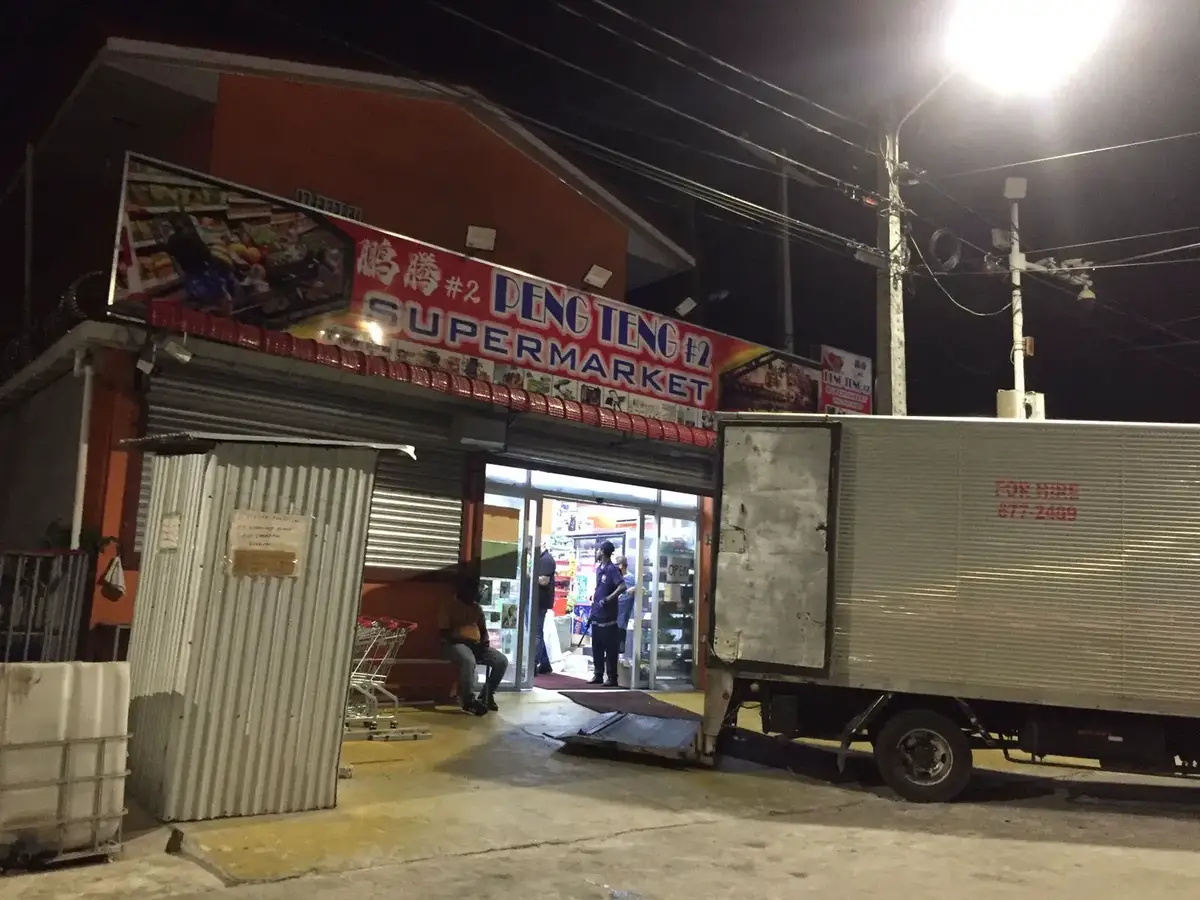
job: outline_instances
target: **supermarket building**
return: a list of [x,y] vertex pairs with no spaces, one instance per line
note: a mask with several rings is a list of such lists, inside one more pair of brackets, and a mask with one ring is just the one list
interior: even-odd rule
[[[710,413],[722,365],[744,365],[767,351],[605,299],[694,266],[692,256],[503,112],[472,93],[443,85],[160,44],[111,39],[33,151],[27,290],[20,320],[7,318],[0,397],[0,547],[36,546],[54,523],[81,522],[83,539],[116,538],[99,551],[86,654],[95,659],[122,658],[132,622],[151,486],[143,456],[120,446],[127,439],[182,430],[414,444],[416,462],[384,456],[375,477],[363,578],[363,612],[418,622],[395,680],[409,696],[440,695],[449,686],[445,667],[420,662],[438,657],[436,617],[464,565],[479,567],[496,641],[510,654],[512,687],[533,684],[529,563],[543,548],[557,558],[556,609],[564,639],[585,615],[590,558],[598,541],[611,538],[629,558],[639,593],[626,679],[639,688],[689,687],[700,682],[715,459]],[[115,555],[123,562],[126,584],[119,597],[99,583]],[[795,364],[805,393],[815,373]]]

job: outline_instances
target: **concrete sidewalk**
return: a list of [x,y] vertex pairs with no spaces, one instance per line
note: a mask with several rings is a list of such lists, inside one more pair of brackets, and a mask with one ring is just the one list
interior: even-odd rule
[[[917,807],[893,800],[866,763],[840,777],[827,750],[797,748],[793,773],[733,762],[718,771],[673,768],[568,754],[544,735],[580,726],[594,715],[555,694],[541,691],[501,699],[503,713],[478,719],[451,710],[404,713],[404,724],[428,724],[434,738],[417,742],[347,743],[343,759],[354,766],[354,778],[340,782],[338,809],[316,813],[182,825],[183,851],[200,865],[158,853],[104,867],[79,868],[41,876],[0,879],[0,900],[114,896],[135,898],[194,896],[235,885],[228,899],[393,894],[427,897],[621,896],[701,898],[744,895],[751,877],[758,897],[846,889],[882,896],[907,887],[966,887],[968,897],[1078,895],[1051,889],[1062,876],[1089,887],[1088,897],[1160,895],[1141,888],[1152,878],[1200,897],[1200,792],[1180,783],[1113,778],[1106,773],[1039,769],[1035,778],[1000,771],[982,777],[963,803]],[[698,709],[699,695],[662,695],[682,705]],[[980,765],[996,767],[1003,761],[981,753]]]

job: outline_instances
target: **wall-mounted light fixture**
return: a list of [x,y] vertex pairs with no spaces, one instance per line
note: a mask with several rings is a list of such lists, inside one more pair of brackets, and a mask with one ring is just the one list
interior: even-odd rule
[[592,265],[582,280],[585,284],[598,290],[602,290],[608,283],[613,273],[609,270],[599,265]]
[[466,238],[466,247],[471,250],[484,251],[494,251],[497,233],[495,229],[481,226],[471,225],[467,227]]

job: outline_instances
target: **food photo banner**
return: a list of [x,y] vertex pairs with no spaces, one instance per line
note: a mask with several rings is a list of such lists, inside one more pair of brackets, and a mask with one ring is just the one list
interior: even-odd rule
[[256,325],[512,387],[668,421],[710,428],[723,390],[736,408],[813,410],[818,402],[819,373],[810,365],[750,343],[597,295],[393,234],[161,162],[131,155],[127,162],[110,303],[123,314],[145,317],[155,303],[172,303]]

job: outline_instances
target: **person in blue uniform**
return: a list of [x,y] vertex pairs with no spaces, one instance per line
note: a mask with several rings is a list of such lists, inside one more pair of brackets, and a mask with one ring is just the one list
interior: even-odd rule
[[607,540],[600,544],[597,552],[596,575],[596,585],[590,617],[591,627],[594,673],[590,683],[618,687],[617,673],[620,636],[618,626],[618,598],[625,589],[624,577],[612,560],[616,546]]

